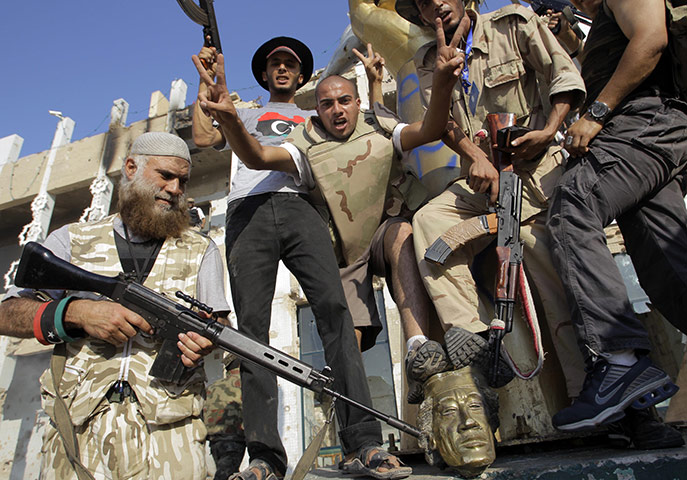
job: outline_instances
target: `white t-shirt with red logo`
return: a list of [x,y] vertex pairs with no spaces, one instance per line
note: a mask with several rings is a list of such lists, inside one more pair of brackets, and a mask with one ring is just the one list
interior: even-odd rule
[[[302,110],[296,104],[269,102],[263,107],[256,109],[238,109],[238,115],[249,133],[258,140],[260,144],[268,146],[279,146],[298,124],[304,122],[306,118],[316,114],[316,112]],[[231,183],[231,187],[228,197],[228,202],[254,195],[271,192],[307,193],[307,188],[303,186],[297,186],[292,177],[284,172],[264,170],[252,170],[239,161],[236,172]],[[230,149],[226,145],[224,149]]]

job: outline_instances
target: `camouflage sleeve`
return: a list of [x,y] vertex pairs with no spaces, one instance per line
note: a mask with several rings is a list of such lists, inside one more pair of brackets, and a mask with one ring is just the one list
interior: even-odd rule
[[548,84],[550,98],[557,94],[565,92],[572,92],[576,94],[571,109],[578,108],[582,103],[586,94],[584,83],[578,70],[570,57],[559,43],[542,18],[533,14],[527,21],[520,23],[517,40],[523,60],[528,66],[543,76]]

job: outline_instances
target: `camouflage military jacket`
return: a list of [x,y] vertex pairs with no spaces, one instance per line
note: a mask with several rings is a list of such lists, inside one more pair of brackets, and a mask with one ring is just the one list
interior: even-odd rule
[[399,122],[394,114],[379,104],[375,104],[372,111],[360,112],[354,132],[346,141],[337,140],[325,131],[318,117],[310,117],[305,123],[298,126],[286,140],[300,150],[308,159],[316,184],[315,191],[310,194],[316,199],[320,197],[324,199],[335,227],[335,245],[338,241],[346,266],[359,258],[368,246],[384,215],[395,216],[406,210],[417,208],[424,198],[420,185],[410,177],[403,174],[395,152],[391,138],[394,129]]
[[[91,338],[86,338],[67,344],[66,367],[59,390],[70,411],[74,425],[82,425],[107,402],[105,395],[114,382],[121,378],[128,381],[136,394],[143,415],[147,423],[161,425],[175,422],[190,416],[199,416],[202,410],[205,375],[202,368],[197,368],[182,385],[170,384],[149,376],[148,372],[162,343],[139,334],[122,346],[117,347],[104,341]],[[167,239],[163,244],[144,285],[166,295],[173,297],[175,291],[179,290],[194,296],[199,267],[209,243],[208,239],[191,230],[187,230],[178,238]],[[86,224],[72,224],[69,229],[72,263],[94,273],[112,276],[122,271],[114,239],[113,215],[100,221]],[[43,408],[52,418],[55,392],[49,369],[41,376]]]
[[[585,91],[583,80],[573,62],[543,21],[530,10],[518,5],[510,5],[484,15],[478,15],[474,22],[472,53],[467,60],[470,84],[467,94],[459,81],[452,95],[451,116],[471,139],[479,129],[488,129],[486,118],[488,113],[511,112],[516,114],[518,124],[539,130],[545,126],[549,112],[549,98],[562,92],[572,92],[576,95],[572,108],[577,108],[584,99]],[[548,175],[560,167],[562,159],[560,148],[551,148],[540,162],[519,171],[527,191],[523,193],[539,207],[545,204],[559,175]],[[436,55],[436,43],[432,42],[419,49],[414,58],[424,103],[430,98],[432,77]],[[523,203],[523,219],[528,217],[528,206]]]

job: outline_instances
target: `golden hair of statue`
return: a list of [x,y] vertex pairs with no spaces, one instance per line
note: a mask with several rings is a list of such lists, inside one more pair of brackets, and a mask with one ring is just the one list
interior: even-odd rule
[[496,427],[498,404],[496,394],[490,390],[481,373],[474,369],[468,368],[440,373],[429,378],[424,385],[425,399],[421,405],[418,417],[418,425],[421,431],[420,446],[424,448],[427,460],[432,465],[441,465],[441,461],[466,478],[477,476],[493,463],[496,457],[493,431]]

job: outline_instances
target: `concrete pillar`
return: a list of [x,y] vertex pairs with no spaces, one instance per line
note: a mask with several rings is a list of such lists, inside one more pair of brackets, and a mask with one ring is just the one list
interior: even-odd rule
[[[89,188],[92,195],[92,201],[90,206],[85,209],[78,222],[85,222],[96,221],[101,219],[108,215],[110,209],[114,186],[112,180],[103,172],[99,172],[98,176],[94,179]],[[103,170],[101,162],[101,170]]]
[[[106,164],[107,160],[108,150],[107,145],[109,140],[105,140],[101,155],[98,174],[91,184],[89,188],[92,195],[92,201],[89,207],[86,208],[80,217],[79,222],[97,221],[108,215],[110,208],[114,187],[112,180],[106,174],[107,168]],[[128,113],[129,104],[125,100],[120,98],[114,101],[111,111],[111,116],[109,128],[110,130],[125,126]]]
[[51,172],[57,153],[58,149],[70,142],[74,130],[75,122],[70,118],[57,114],[59,120],[52,143],[39,192],[31,204],[33,219],[31,223],[25,226],[19,236],[19,244],[23,246],[30,241],[43,241],[47,235],[50,221],[54,206],[54,197],[48,193],[48,185],[50,180]]
[[[25,225],[20,233],[18,238],[20,247],[31,241],[43,241],[47,235],[55,201],[54,197],[47,192],[47,188],[49,183],[52,167],[54,163],[58,149],[70,142],[73,133],[75,122],[71,119],[67,117],[63,117],[59,112],[52,113],[60,119],[56,129],[44,172],[43,178],[39,192],[32,202],[31,206],[32,216],[32,220],[29,224]],[[4,277],[6,286],[13,282],[15,272],[18,264],[18,260],[14,260]]]
[[169,109],[169,102],[165,96],[159,91],[154,91],[151,95],[148,118],[152,118],[160,116],[167,113]]
[[111,111],[111,116],[109,128],[111,129],[117,127],[125,127],[128,114],[129,104],[123,99],[121,98],[114,101]]
[[176,111],[185,108],[186,97],[188,88],[185,82],[181,79],[176,79],[171,83],[170,100],[167,114],[166,127],[166,131],[171,133],[174,129],[174,116]]
[[15,162],[18,160],[24,139],[18,135],[14,134],[0,139],[0,172],[1,172],[5,164],[11,162]]

